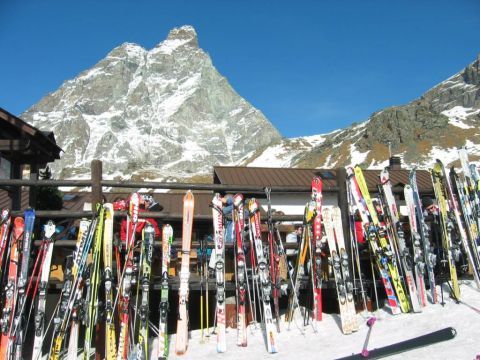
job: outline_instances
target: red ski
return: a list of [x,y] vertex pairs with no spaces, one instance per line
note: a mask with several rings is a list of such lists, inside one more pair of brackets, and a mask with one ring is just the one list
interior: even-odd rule
[[322,208],[322,187],[323,185],[321,177],[314,177],[311,184],[312,190],[312,200],[315,201],[316,215],[314,219],[313,226],[312,249],[314,250],[312,264],[313,269],[312,274],[314,278],[314,318],[318,321],[322,321],[322,269],[321,265],[322,257],[322,245],[324,240],[322,238],[322,224],[321,220]]

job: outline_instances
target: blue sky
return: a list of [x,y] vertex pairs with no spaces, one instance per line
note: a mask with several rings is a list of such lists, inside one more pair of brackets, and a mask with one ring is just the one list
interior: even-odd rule
[[98,62],[113,48],[125,42],[134,42],[148,49],[165,39],[171,28],[187,24],[193,25],[198,33],[200,46],[211,55],[214,65],[229,81],[236,91],[264,113],[285,137],[320,134],[364,120],[373,112],[385,107],[407,103],[472,62],[480,52],[478,37],[480,30],[480,2],[476,0],[437,1],[346,1],[294,0],[289,1],[221,0],[129,1],[121,0],[83,1],[23,0],[19,1],[0,1],[0,79],[0,107],[18,115],[69,79]]

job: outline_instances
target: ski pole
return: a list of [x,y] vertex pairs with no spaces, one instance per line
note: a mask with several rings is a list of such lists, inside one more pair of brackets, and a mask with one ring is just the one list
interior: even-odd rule
[[203,283],[204,279],[203,268],[203,259],[204,243],[204,239],[200,239],[200,251],[198,256],[198,252],[197,254],[197,258],[199,255],[200,265],[199,264],[200,285],[200,320],[201,338],[200,343],[204,343],[204,338],[203,307],[204,303],[203,302]]
[[367,348],[372,329],[374,324],[377,319],[374,317],[372,317],[368,319],[366,324],[369,328],[367,334],[363,347],[362,351],[361,352],[361,356],[365,358],[368,358],[369,354],[369,352]]
[[370,247],[370,260],[372,275],[373,285],[375,297],[376,309],[374,310],[378,310],[379,306],[378,299],[378,295],[376,286],[375,271],[373,265],[372,252]]
[[[206,279],[206,290],[205,288],[206,296],[206,337],[208,338],[210,337],[209,318],[209,273],[208,262],[207,253],[205,254],[204,275]],[[208,246],[208,241],[207,244]]]

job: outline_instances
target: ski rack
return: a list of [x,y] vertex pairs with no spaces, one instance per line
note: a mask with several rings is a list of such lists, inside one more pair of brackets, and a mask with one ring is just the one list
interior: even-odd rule
[[[265,197],[265,186],[242,186],[206,183],[180,183],[145,181],[126,181],[106,180],[102,179],[102,162],[98,160],[91,160],[91,178],[79,180],[50,180],[28,179],[0,179],[0,190],[10,191],[24,187],[33,188],[43,186],[82,188],[90,188],[92,204],[102,202],[102,191],[103,187],[120,189],[126,192],[131,192],[141,189],[161,189],[181,191],[188,190],[201,192],[240,193],[252,195],[258,198]],[[346,181],[347,176],[345,168],[337,168],[336,173],[337,186],[324,186],[321,192],[337,194],[338,204],[342,211],[342,217],[347,251],[350,252],[349,227]],[[39,210],[35,212],[37,218],[48,219],[71,219],[92,218],[94,211],[77,211],[63,210],[59,211]],[[307,186],[268,186],[272,193],[300,193],[311,194],[311,184]],[[178,214],[159,212],[139,213],[140,218],[145,217],[169,221],[181,221],[182,215]],[[271,219],[275,222],[298,222],[303,221],[303,214],[301,215],[273,215]],[[75,247],[75,240],[59,240],[54,243],[54,247]],[[194,222],[212,222],[212,215],[194,215]],[[20,206],[13,198],[11,216],[23,215],[23,211],[19,211]],[[290,244],[284,243],[285,249],[297,249],[299,244]],[[394,193],[399,193],[403,191],[403,186],[393,186]],[[369,190],[372,194],[377,192],[376,185],[369,184]],[[125,217],[127,212],[115,212],[115,218]],[[181,248],[180,242],[174,241],[171,248]],[[192,241],[192,250],[199,247],[199,241]],[[324,283],[323,287],[333,287],[330,281]],[[233,245],[226,244],[226,250],[233,249]],[[433,189],[431,193],[422,193],[422,195],[433,195]],[[32,202],[35,196],[30,196],[28,201]],[[39,242],[35,241],[33,245],[38,246]],[[226,281],[227,291],[229,285]],[[160,246],[155,243],[155,247]]]

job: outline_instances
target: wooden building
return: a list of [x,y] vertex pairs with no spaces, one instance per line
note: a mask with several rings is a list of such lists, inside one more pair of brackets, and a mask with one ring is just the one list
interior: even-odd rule
[[[45,168],[47,164],[60,158],[61,148],[57,146],[53,132],[40,131],[16,116],[1,108],[0,109],[0,179],[21,179],[23,166],[29,166],[30,174],[30,179],[34,180],[38,179],[39,169]],[[21,210],[21,189],[18,187],[5,186],[1,188],[7,191],[11,209],[16,210]],[[35,204],[35,188],[31,187],[29,193],[29,205]]]

